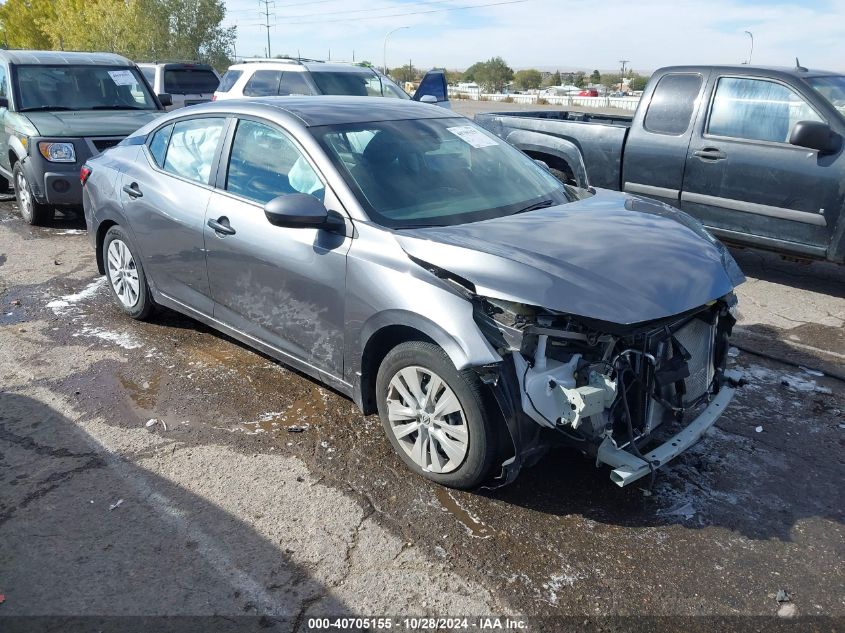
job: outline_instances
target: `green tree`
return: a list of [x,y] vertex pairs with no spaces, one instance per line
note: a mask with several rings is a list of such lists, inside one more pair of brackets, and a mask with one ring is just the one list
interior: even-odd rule
[[51,49],[51,41],[45,30],[45,26],[55,22],[56,18],[55,9],[53,0],[7,0],[0,8],[0,27],[3,37],[3,44],[10,48],[33,49]]
[[483,66],[484,62],[476,62],[464,71],[462,75],[462,80],[466,82],[473,82],[477,81],[477,75],[479,71]]
[[392,69],[389,74],[395,80],[403,82],[412,82],[416,80],[420,77],[418,69],[408,64]]
[[630,79],[630,83],[629,83],[631,91],[640,91],[644,90],[647,83],[649,79],[649,77],[638,74],[634,74]]
[[590,82],[595,85],[601,84],[602,80],[602,76],[599,70],[594,70],[590,76]]
[[470,67],[464,77],[471,71],[472,80],[476,82],[481,86],[483,90],[490,92],[502,92],[507,84],[513,79],[514,75],[513,71],[501,57],[494,57],[486,61],[477,63]]
[[572,81],[575,86],[582,88],[586,86],[587,82],[586,73],[582,71],[578,71],[574,76]]
[[542,75],[538,70],[532,69],[525,69],[516,72],[513,77],[515,84],[522,90],[527,90],[536,89],[540,87],[542,83]]

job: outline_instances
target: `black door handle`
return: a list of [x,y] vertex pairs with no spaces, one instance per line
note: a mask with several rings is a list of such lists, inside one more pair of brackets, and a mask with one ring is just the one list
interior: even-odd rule
[[126,194],[133,198],[138,198],[143,197],[143,193],[140,190],[137,184],[133,182],[131,185],[124,185],[122,189]]
[[236,234],[236,230],[229,225],[229,220],[224,216],[222,216],[216,220],[212,219],[207,220],[207,225],[220,235],[232,235]]
[[692,154],[700,159],[713,161],[722,160],[727,158],[727,154],[717,148],[707,147],[696,151]]

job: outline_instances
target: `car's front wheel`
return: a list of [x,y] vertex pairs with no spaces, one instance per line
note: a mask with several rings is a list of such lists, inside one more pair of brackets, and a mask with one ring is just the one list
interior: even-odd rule
[[111,293],[118,305],[126,314],[135,319],[143,320],[150,315],[155,305],[149,290],[146,278],[138,256],[133,250],[129,239],[124,230],[118,225],[110,227],[104,238],[103,249],[107,279]]
[[391,443],[403,462],[413,471],[443,485],[465,489],[477,487],[488,476],[496,454],[496,433],[493,416],[489,416],[485,406],[482,383],[472,370],[458,371],[443,350],[432,343],[413,341],[401,344],[388,353],[379,369],[376,382],[378,411],[383,425]]
[[24,221],[31,225],[40,225],[45,223],[53,217],[53,209],[48,205],[40,203],[35,199],[32,190],[19,160],[15,164],[13,170],[13,180],[16,199],[19,210]]

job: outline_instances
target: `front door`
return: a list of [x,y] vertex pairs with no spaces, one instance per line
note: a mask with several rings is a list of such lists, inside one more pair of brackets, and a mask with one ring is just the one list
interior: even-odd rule
[[159,292],[206,315],[212,315],[212,305],[206,269],[204,237],[205,214],[211,195],[210,180],[222,140],[226,119],[222,117],[200,117],[180,121],[157,130],[142,151],[146,157],[129,165],[122,177],[121,198],[125,212],[131,219],[134,235],[144,256],[143,265]]
[[271,225],[264,214],[263,205],[278,196],[294,193],[310,194],[323,201],[330,210],[342,212],[342,208],[299,146],[277,126],[257,120],[243,119],[238,122],[231,144],[228,165],[220,170],[218,189],[212,196],[206,215],[205,241],[207,253],[207,265],[215,318],[314,368],[334,376],[342,376],[343,360],[346,257],[351,241],[349,237],[311,228],[287,228]]
[[821,156],[815,151],[790,145],[788,141],[795,124],[800,121],[821,121],[821,117],[805,98],[789,86],[773,80],[747,76],[723,76],[715,78],[714,92],[706,118],[701,116],[688,151],[681,199],[682,208],[698,218],[722,237],[764,245],[768,244],[824,257],[838,213],[838,209],[825,209],[826,201],[839,199],[841,172],[831,165],[836,157]]

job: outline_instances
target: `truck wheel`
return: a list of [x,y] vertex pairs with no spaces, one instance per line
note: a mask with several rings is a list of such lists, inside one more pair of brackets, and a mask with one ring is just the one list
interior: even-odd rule
[[45,223],[53,217],[53,211],[51,207],[47,205],[39,203],[32,194],[32,191],[20,162],[15,163],[13,170],[13,178],[15,193],[19,210],[24,221],[31,225],[41,225]]
[[152,312],[155,305],[149,290],[146,278],[138,256],[133,252],[127,235],[120,226],[115,225],[108,230],[105,236],[103,244],[103,255],[108,284],[112,295],[123,312],[134,319],[145,320]]
[[413,341],[400,344],[388,353],[378,370],[376,384],[379,415],[388,438],[401,459],[412,471],[442,485],[464,489],[475,488],[485,480],[490,471],[496,454],[497,436],[493,417],[488,416],[482,393],[483,385],[472,370],[458,371],[443,350],[432,343]]

